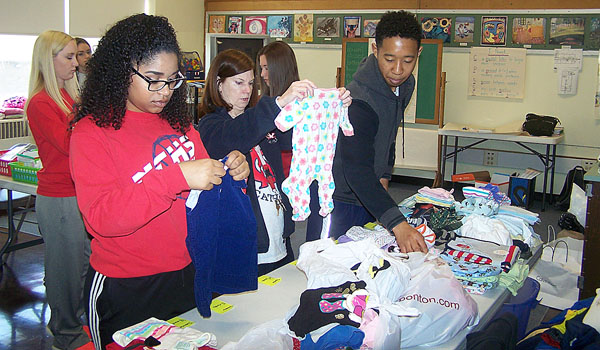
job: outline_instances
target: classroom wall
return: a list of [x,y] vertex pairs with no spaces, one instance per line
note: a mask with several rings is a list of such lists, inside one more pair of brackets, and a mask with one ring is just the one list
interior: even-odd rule
[[292,44],[293,49],[298,63],[299,73],[301,79],[308,79],[314,82],[318,87],[329,88],[336,86],[336,70],[341,64],[341,48],[314,48],[299,44]]
[[[574,96],[558,96],[556,75],[552,70],[552,55],[529,52],[527,58],[525,97],[521,99],[504,99],[473,97],[466,97],[469,60],[469,50],[444,50],[443,69],[448,74],[447,78],[445,106],[445,122],[486,124],[490,126],[497,126],[509,121],[524,120],[525,113],[532,112],[557,116],[561,121],[566,133],[565,143],[557,147],[556,182],[553,191],[560,192],[566,172],[574,166],[581,164],[581,159],[597,159],[600,149],[600,119],[594,117],[593,98],[598,82],[598,51],[593,52],[593,56],[584,56],[583,69],[579,76],[578,93]],[[477,2],[449,2],[445,0],[382,0],[368,4],[370,9],[418,9],[431,11],[435,9],[466,10],[545,10],[598,9],[598,0],[584,0],[573,2],[566,2],[562,0],[534,0],[523,2],[516,2],[512,0],[485,0]],[[282,11],[357,10],[364,9],[364,1],[355,0],[307,1],[245,0],[205,0],[205,11],[224,12],[249,11],[254,13],[262,11]],[[510,150],[498,153],[498,167],[486,167],[492,172],[496,171],[505,173],[530,167],[544,169],[537,156],[530,155],[516,144],[487,142],[474,149],[463,152],[459,157],[458,171],[482,170],[483,166],[483,154],[485,149],[495,149]],[[311,79],[319,86],[330,86],[335,83],[336,68],[341,65],[341,48],[317,48],[313,45],[292,44],[298,60],[301,78]],[[402,175],[424,177],[433,177],[433,171],[419,171],[409,167],[396,172]],[[426,130],[426,134],[436,135],[431,125],[409,124],[407,128]],[[421,154],[415,159],[426,158],[430,162],[438,154]],[[408,152],[432,152],[417,148]],[[541,190],[541,181],[537,182],[537,191]]]
[[[557,147],[557,174],[555,192],[560,191],[566,172],[585,158],[596,158],[600,152],[600,118],[594,117],[594,95],[598,80],[598,51],[594,52],[594,56],[584,55],[583,66],[579,76],[577,95],[557,95],[558,85],[556,75],[553,71],[553,56],[549,54],[531,53],[527,55],[525,86],[525,97],[521,99],[511,99],[476,97],[467,96],[467,86],[469,62],[469,49],[444,49],[442,65],[442,71],[447,73],[445,108],[445,122],[480,125],[493,127],[517,120],[523,120],[528,112],[551,115],[558,117],[565,129],[565,142]],[[499,142],[486,142],[474,150],[465,151],[459,156],[458,171],[483,170],[483,149],[498,149],[507,150],[518,153],[501,152],[498,156],[498,167],[484,167],[492,172],[496,171],[506,173],[530,167],[544,169],[538,159],[515,144]],[[335,82],[336,68],[341,65],[341,49],[329,48],[325,49],[296,44],[292,46],[297,56],[301,78],[311,79],[319,86],[332,86]],[[418,152],[431,152],[420,148],[406,149],[418,158],[431,159],[438,155],[420,153]],[[405,169],[398,174],[410,176],[431,177],[432,173],[426,173],[412,169]],[[408,128],[422,128],[422,125],[407,125]],[[541,180],[537,187],[541,189]]]
[[176,30],[179,43],[183,51],[197,51],[202,58],[204,51],[204,2],[197,0],[153,0],[154,4],[154,14],[164,16],[168,18],[170,22]]
[[[204,51],[204,2],[196,0],[101,0],[72,0],[67,2],[69,7],[68,29],[70,34],[77,36],[90,37],[101,37],[107,29],[119,20],[131,15],[144,12],[146,4],[149,14],[161,15],[167,17],[177,32],[178,38],[183,51],[197,51],[202,55]],[[0,11],[0,34],[22,34],[37,35],[42,32],[49,29],[65,31],[65,0],[22,0],[18,1],[0,0],[2,4],[2,11]]]
[[521,99],[490,98],[467,96],[467,87],[469,63],[469,51],[451,52],[445,51],[443,58],[443,71],[447,72],[445,121],[494,127],[515,120],[524,120],[525,115],[530,112],[555,116],[559,118],[565,129],[565,144],[559,146],[559,154],[587,157],[597,156],[598,150],[592,151],[585,146],[600,149],[600,119],[594,118],[594,96],[598,82],[598,52],[593,56],[584,56],[583,68],[579,75],[577,95],[558,95],[557,73],[553,72],[553,54],[527,54],[525,85],[525,97]]

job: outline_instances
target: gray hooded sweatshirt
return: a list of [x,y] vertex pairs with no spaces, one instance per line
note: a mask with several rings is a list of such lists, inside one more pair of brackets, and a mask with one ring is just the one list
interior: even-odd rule
[[415,81],[412,75],[400,86],[398,97],[388,86],[378,66],[376,56],[370,55],[362,61],[351,82],[347,87],[353,98],[353,102],[349,109],[349,119],[353,126],[355,134],[349,137],[340,133],[334,161],[333,171],[336,188],[333,196],[335,200],[364,207],[389,230],[405,220],[397,205],[380,183],[379,179],[391,173],[394,162],[394,147],[398,129],[403,123],[404,111],[410,100],[415,86]]

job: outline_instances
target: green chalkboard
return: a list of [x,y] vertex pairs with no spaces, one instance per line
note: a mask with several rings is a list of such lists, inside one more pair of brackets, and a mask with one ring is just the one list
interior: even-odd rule
[[[423,39],[421,42],[422,50],[416,70],[418,82],[416,91],[417,95],[416,118],[416,123],[434,124],[438,124],[439,118],[441,78],[441,69],[443,44],[442,40],[436,39]],[[342,39],[342,58],[341,81],[345,87],[352,80],[352,76],[356,71],[363,58],[368,57],[368,38]]]
[[368,39],[364,38],[355,38],[353,39],[343,39],[342,50],[342,77],[343,85],[346,86],[351,82],[352,76],[357,69],[361,61],[368,56]]

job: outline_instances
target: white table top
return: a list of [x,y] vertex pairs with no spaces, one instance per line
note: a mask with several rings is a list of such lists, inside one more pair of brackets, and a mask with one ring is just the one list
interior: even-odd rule
[[504,134],[483,132],[459,130],[438,129],[438,135],[445,136],[453,136],[483,139],[519,142],[552,145],[560,144],[564,139],[564,134],[549,136],[532,136],[509,134]]
[[[212,312],[212,316],[206,319],[201,317],[197,310],[193,309],[179,316],[184,319],[195,322],[191,328],[215,334],[220,348],[230,341],[237,342],[245,333],[253,327],[275,319],[283,319],[290,310],[299,303],[299,296],[306,288],[307,278],[295,265],[289,264],[267,274],[268,276],[282,279],[277,285],[270,286],[259,283],[258,291],[249,292],[233,295],[222,295],[216,299],[234,305],[232,309],[223,314]],[[510,294],[506,288],[498,287],[481,295],[471,295],[479,307],[480,323],[472,329],[464,329],[455,337],[446,343],[435,347],[437,349],[464,349],[466,345],[466,334],[485,326],[501,307]],[[414,347],[410,349],[431,349],[431,347]]]
[[0,175],[0,188],[29,194],[36,195],[37,191],[37,185],[21,182],[14,181],[11,177]]

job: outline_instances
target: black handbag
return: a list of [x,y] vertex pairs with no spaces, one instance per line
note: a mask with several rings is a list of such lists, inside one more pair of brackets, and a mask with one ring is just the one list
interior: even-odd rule
[[555,126],[560,122],[558,118],[551,116],[538,115],[533,113],[528,113],[526,116],[526,120],[523,125],[522,129],[528,133],[533,136],[552,136],[554,131]]

